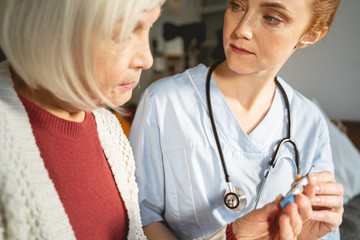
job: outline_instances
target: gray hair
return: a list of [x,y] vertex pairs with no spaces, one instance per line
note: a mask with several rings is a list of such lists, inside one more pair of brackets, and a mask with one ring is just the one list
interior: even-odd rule
[[116,23],[122,21],[121,31],[117,39],[121,44],[132,32],[142,12],[163,4],[165,0],[27,0],[0,0],[0,45],[12,67],[31,89],[42,88],[50,91],[53,95],[79,109],[91,110],[97,107],[99,99],[109,103],[101,92],[96,75],[96,62],[98,52],[101,46],[111,42]]

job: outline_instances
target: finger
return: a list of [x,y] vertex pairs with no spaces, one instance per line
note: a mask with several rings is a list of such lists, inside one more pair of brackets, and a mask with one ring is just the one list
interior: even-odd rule
[[324,182],[335,182],[335,180],[334,176],[331,172],[327,171],[323,171],[325,172],[313,173],[309,174],[308,177],[309,182],[314,184]]
[[299,235],[301,231],[302,226],[302,222],[301,217],[299,213],[297,205],[294,203],[289,203],[285,209],[285,213],[289,216],[290,224],[292,231],[294,235],[295,236]]
[[312,211],[312,207],[310,199],[306,196],[302,194],[298,194],[295,198],[295,202],[298,208],[298,212],[302,221],[304,222],[310,219],[310,218]]
[[342,196],[338,196],[320,195],[315,195],[311,200],[312,207],[313,206],[319,206],[332,209],[336,211],[337,211],[342,208],[343,208],[343,198]]
[[299,214],[298,211],[297,205],[294,203],[289,203],[286,207],[283,212],[280,216],[279,221],[280,235],[280,239],[291,239],[296,238],[296,236],[300,234],[302,226],[302,222]]
[[344,188],[343,188],[342,184],[334,182],[335,183],[316,183],[314,184],[315,192],[316,195],[335,195],[342,196],[344,192]]
[[341,225],[342,219],[343,210],[338,212],[326,210],[321,210],[323,211],[313,211],[310,218],[312,220],[325,223],[330,229],[332,231],[339,226]]
[[283,198],[283,197],[280,193],[273,202],[275,205],[279,206],[280,202]]
[[304,175],[298,174],[295,176],[294,183],[301,179],[303,176]]
[[284,240],[295,239],[294,233],[293,233],[290,221],[290,217],[289,216],[285,214],[281,214],[279,218],[279,238],[280,240]]
[[316,193],[315,187],[316,186],[312,184],[308,184],[306,185],[305,185],[303,190],[303,194],[309,198],[310,199],[314,197]]

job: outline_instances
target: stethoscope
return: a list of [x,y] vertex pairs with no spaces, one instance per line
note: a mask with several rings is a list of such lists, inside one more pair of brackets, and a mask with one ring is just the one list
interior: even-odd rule
[[[234,211],[239,211],[245,208],[247,202],[247,198],[243,190],[237,187],[233,187],[231,181],[229,174],[228,174],[221,146],[219,140],[213,115],[210,94],[210,81],[212,73],[217,66],[225,60],[221,59],[213,64],[210,68],[207,75],[206,82],[206,93],[208,109],[213,132],[217,147],[223,170],[225,176],[225,180],[228,184],[228,188],[224,195],[224,204],[230,209]],[[297,146],[295,142],[291,138],[291,121],[289,101],[287,96],[283,88],[275,77],[275,82],[277,86],[280,90],[284,99],[287,113],[287,120],[288,124],[287,129],[287,136],[281,140],[279,142],[273,155],[268,164],[269,164],[267,168],[264,173],[264,177],[261,183],[259,191],[257,195],[254,209],[256,209],[258,204],[265,184],[271,170],[275,167],[278,160],[278,155],[281,148],[285,143],[289,143],[293,146],[295,154],[295,165],[297,174],[299,174],[299,154]]]

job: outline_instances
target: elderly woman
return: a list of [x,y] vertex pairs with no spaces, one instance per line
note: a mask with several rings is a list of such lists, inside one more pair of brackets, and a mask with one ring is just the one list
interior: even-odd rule
[[144,239],[138,205],[138,190],[134,176],[134,162],[130,146],[115,116],[103,107],[108,106],[116,107],[128,101],[143,69],[151,68],[152,60],[148,40],[149,30],[158,17],[163,0],[28,0],[1,0],[0,29],[0,45],[8,60],[0,63],[0,239]]

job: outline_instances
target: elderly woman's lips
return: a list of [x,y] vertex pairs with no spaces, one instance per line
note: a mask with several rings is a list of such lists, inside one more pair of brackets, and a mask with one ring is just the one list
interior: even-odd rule
[[135,84],[135,82],[131,82],[133,83],[123,84],[122,84],[118,86],[126,90],[130,90],[134,88]]

